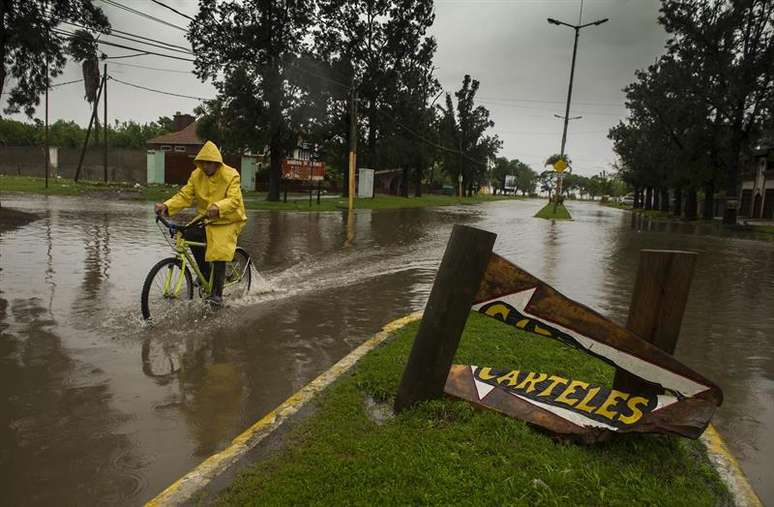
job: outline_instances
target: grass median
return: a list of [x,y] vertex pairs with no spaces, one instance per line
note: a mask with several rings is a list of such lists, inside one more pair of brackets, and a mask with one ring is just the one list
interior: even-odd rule
[[[474,407],[467,402],[449,399],[430,402],[391,418],[376,417],[372,401],[383,403],[381,412],[391,406],[418,324],[414,323],[396,333],[388,342],[363,358],[351,373],[343,377],[319,396],[315,412],[291,428],[283,448],[240,475],[216,501],[222,505],[452,504],[463,501],[474,504],[557,505],[714,505],[730,503],[728,492],[707,459],[702,443],[666,435],[627,435],[603,444],[588,446],[565,443],[518,420]],[[535,371],[547,371],[591,382],[610,384],[614,370],[607,364],[557,342],[521,332],[489,318],[472,313],[454,362]]]
[[[44,178],[0,175],[0,191],[33,193],[51,195],[86,196],[132,200],[144,200],[156,202],[166,200],[177,192],[178,186],[157,184],[144,186],[118,182],[81,181],[76,184],[73,180],[62,178],[51,178],[46,190]],[[378,195],[374,198],[356,199],[355,205],[356,209],[388,209],[477,204],[490,201],[514,199],[514,197],[495,196],[482,194],[464,198],[445,195],[428,194],[421,197],[403,197],[388,195]],[[323,196],[318,205],[315,192],[311,204],[307,194],[289,194],[288,202],[278,201],[266,201],[266,193],[247,191],[243,191],[245,205],[248,209],[304,212],[313,211],[335,211],[348,208],[348,199],[338,196]]]
[[562,204],[555,205],[554,203],[550,202],[534,215],[534,217],[552,220],[571,220],[572,218],[566,207]]

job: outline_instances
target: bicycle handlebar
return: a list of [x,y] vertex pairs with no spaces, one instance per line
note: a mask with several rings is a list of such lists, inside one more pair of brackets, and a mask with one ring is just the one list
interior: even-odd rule
[[168,221],[160,212],[156,214],[156,222],[160,222],[169,229],[170,233],[174,235],[175,231],[183,231],[187,229],[205,221],[206,215],[202,214],[195,217],[192,221],[187,224],[183,225],[178,224]]

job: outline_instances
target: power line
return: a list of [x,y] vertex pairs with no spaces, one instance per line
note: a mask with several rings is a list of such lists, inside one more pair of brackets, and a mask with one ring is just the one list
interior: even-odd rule
[[[171,47],[188,51],[190,51],[190,48],[183,46],[158,40],[153,38],[129,32],[124,31],[111,27],[109,31],[94,30],[95,31],[102,34],[115,36],[114,33],[117,33],[141,39]],[[61,21],[64,23],[84,29],[89,30],[93,29],[84,25],[68,21]]]
[[[562,101],[537,99],[527,99],[503,97],[489,97],[483,96],[478,98],[481,100],[501,101],[514,102],[542,103],[553,104],[566,104]],[[587,102],[573,101],[574,104],[597,106],[618,107],[623,108],[624,104],[620,103],[602,102]]]
[[148,53],[144,52],[139,53],[126,55],[112,56],[105,56],[104,60],[105,59],[109,59],[112,60],[126,58],[131,58],[135,57],[148,55]]
[[[154,43],[150,42],[146,42],[141,40],[126,36],[111,34],[106,34],[103,32],[99,32],[110,37],[115,37],[121,39],[127,40],[131,42],[142,44],[153,47],[173,52],[185,54],[189,55],[193,55],[192,51],[184,49],[177,49]],[[72,36],[76,35],[72,32],[68,32],[61,29],[54,29],[61,33]],[[98,42],[101,40],[97,37],[96,41]]]
[[157,71],[175,73],[194,75],[192,71],[188,71],[171,69],[166,69],[160,68],[141,65],[125,63],[121,62],[111,62],[112,65],[117,65],[138,68]]
[[58,83],[50,85],[51,88],[67,85],[75,83],[81,82],[84,80],[82,79],[77,79],[79,80],[74,80],[66,82]]
[[124,5],[114,0],[99,0],[106,4],[145,18],[151,20],[155,21],[159,23],[184,32],[188,31],[187,29],[175,24],[166,21],[138,10],[132,8]]
[[168,9],[175,13],[192,21],[194,20],[194,18],[186,14],[181,12],[174,8],[158,0],[151,0],[152,2]]
[[[164,57],[178,60],[190,62],[194,62],[194,60],[186,58],[170,55],[149,51],[143,51],[142,49],[134,47],[119,44],[100,40],[95,40],[98,44],[121,48],[134,51],[143,52],[146,54]],[[65,32],[54,30],[54,31],[63,35],[67,38],[72,38],[72,34]]]
[[174,96],[178,97],[204,101],[209,100],[209,99],[201,97],[184,95],[160,90],[151,88],[136,84],[120,80],[111,75],[110,74],[109,79],[125,85],[144,90],[166,95]]

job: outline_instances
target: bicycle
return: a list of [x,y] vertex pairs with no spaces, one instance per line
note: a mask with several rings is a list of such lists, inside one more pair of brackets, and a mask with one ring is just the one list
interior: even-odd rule
[[[201,223],[206,225],[205,216],[199,215],[186,225],[181,225],[167,221],[161,214],[156,214],[156,223],[167,241],[175,253],[173,257],[164,258],[152,267],[144,282],[141,297],[141,307],[143,318],[148,321],[152,315],[162,315],[176,307],[175,303],[193,299],[195,286],[191,270],[195,273],[200,298],[206,298],[212,294],[214,269],[210,269],[209,278],[204,277],[190,250],[191,246],[206,247],[206,243],[189,241],[184,238],[184,231]],[[237,247],[232,261],[226,263],[224,289],[224,295],[227,290],[233,294],[247,294],[251,285],[251,258],[244,249]]]

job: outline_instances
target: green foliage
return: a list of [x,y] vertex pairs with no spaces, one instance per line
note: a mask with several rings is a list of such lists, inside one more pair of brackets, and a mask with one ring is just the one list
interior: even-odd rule
[[570,167],[572,162],[567,154],[562,155],[557,153],[552,155],[545,160],[544,166],[553,166],[553,164],[560,160],[564,160]]
[[[161,117],[158,121],[145,124],[139,124],[133,121],[123,122],[116,120],[110,131],[109,138],[109,145],[118,148],[130,148],[141,149],[145,147],[148,140],[157,136],[174,130],[173,122],[169,118]],[[11,146],[29,146],[42,145],[44,141],[44,125],[38,120],[33,123],[26,123],[13,120],[0,118],[0,144]],[[49,141],[52,146],[56,146],[72,148],[82,146],[87,131],[72,121],[58,120],[49,126]],[[97,141],[93,135],[89,143],[95,144],[103,142],[101,138]]]
[[[223,505],[453,505],[463,500],[474,505],[703,505],[725,505],[731,496],[708,461],[702,443],[672,436],[626,435],[601,444],[586,446],[566,443],[523,422],[488,410],[478,410],[466,402],[449,398],[426,403],[380,423],[371,418],[365,399],[392,402],[418,326],[414,323],[399,331],[390,342],[366,355],[353,370],[319,396],[314,412],[283,436],[283,449],[268,456],[240,475],[216,503]],[[614,369],[587,355],[550,340],[521,332],[475,312],[469,318],[454,363],[548,372],[610,385]]]
[[[52,31],[64,21],[70,21],[98,31],[108,30],[110,26],[106,16],[100,8],[94,6],[92,0],[37,0],[9,1],[5,0],[0,3],[0,59],[3,65],[0,71],[0,89],[5,92],[8,78],[12,78],[12,84],[9,88],[6,113],[15,113],[21,110],[31,117],[40,102],[39,98],[50,84],[51,78],[59,75],[66,62],[65,53],[67,49],[66,38]],[[48,77],[45,72],[47,60],[49,71]]]
[[301,0],[278,2],[271,0],[219,1],[213,0],[200,0],[198,12],[187,35],[195,55],[195,72],[202,79],[211,78],[219,92],[218,98],[205,106],[203,132],[211,128],[213,138],[230,143],[232,149],[247,148],[262,152],[265,145],[270,146],[269,200],[279,200],[281,172],[281,161],[299,140],[297,135],[299,99],[304,97],[290,70],[308,45],[312,11],[311,3]]
[[443,116],[439,124],[440,139],[443,144],[450,148],[443,153],[443,168],[455,181],[461,174],[463,178],[463,188],[467,195],[472,194],[474,188],[486,183],[488,162],[494,158],[502,143],[497,136],[484,135],[486,131],[495,125],[489,117],[489,111],[483,106],[475,106],[475,97],[480,85],[478,80],[472,79],[470,75],[464,75],[461,89],[454,93],[457,100],[456,110],[450,94],[445,95],[445,109],[441,108]]
[[516,178],[516,190],[522,192],[523,195],[528,195],[534,193],[537,185],[537,173],[531,169],[528,165],[516,159],[510,161],[502,156],[495,159],[495,163],[490,174],[490,183],[495,190],[504,190],[505,180],[506,175],[514,175]]
[[711,199],[715,188],[725,186],[727,197],[737,198],[739,168],[764,130],[771,128],[774,111],[774,46],[774,3],[770,0],[751,0],[740,2],[721,0],[662,0],[659,21],[669,35],[666,46],[667,53],[646,69],[635,73],[636,81],[625,88],[629,117],[611,129],[609,135],[622,162],[618,173],[626,183],[636,188],[687,189],[690,193],[705,186]]

